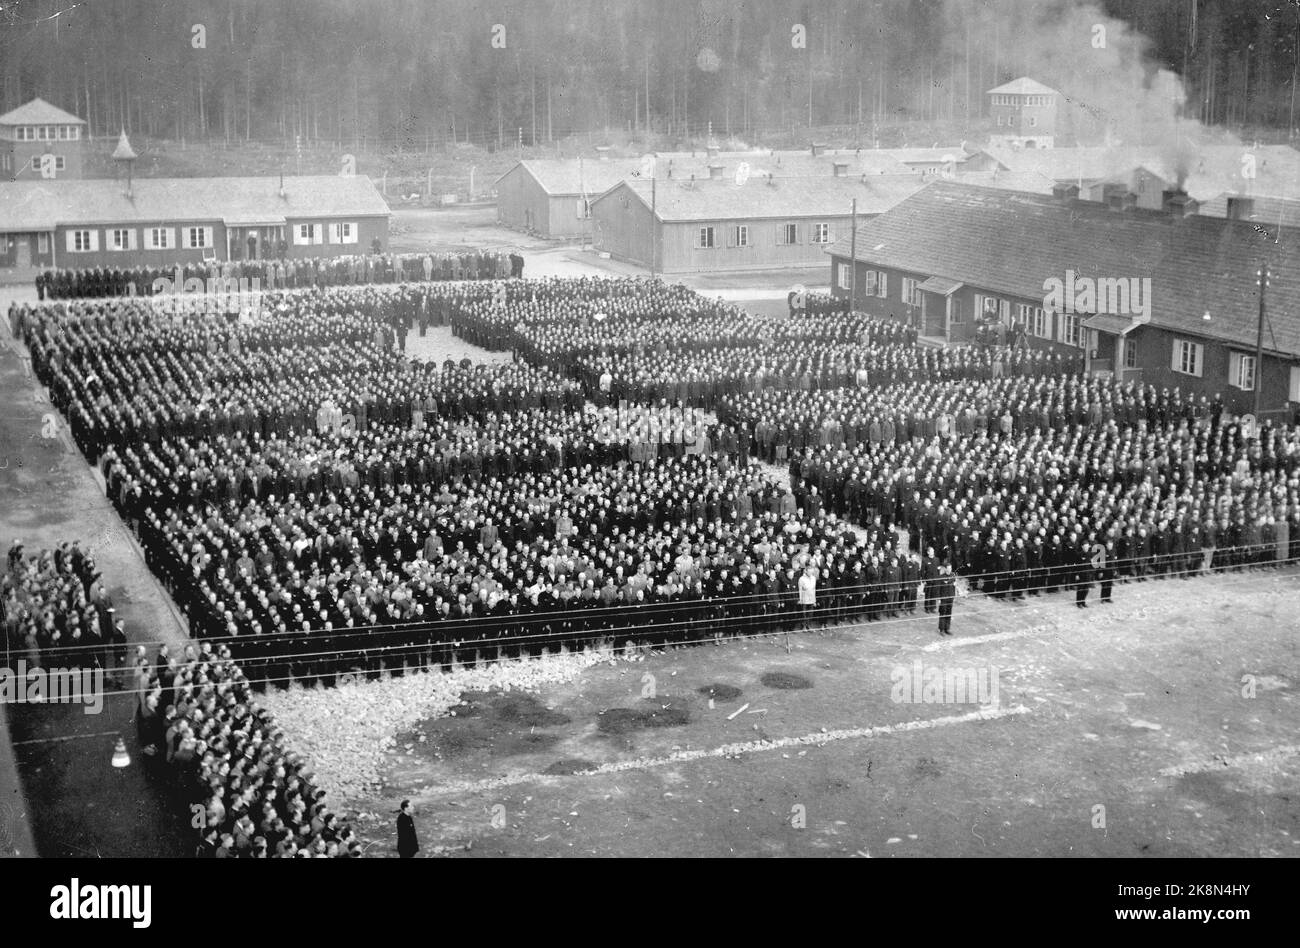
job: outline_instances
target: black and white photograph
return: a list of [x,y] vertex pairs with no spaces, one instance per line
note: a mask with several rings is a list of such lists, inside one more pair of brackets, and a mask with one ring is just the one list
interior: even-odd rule
[[[1255,907],[1254,867],[1300,854],[1300,1],[1262,0],[0,0],[0,667],[0,876],[41,875],[32,916],[182,931],[149,914],[229,877],[168,862],[216,859],[432,860],[442,865],[382,869],[387,901],[492,860],[1001,860],[1024,880],[1087,863],[1090,892],[1047,894],[1120,928],[1163,919],[1245,933]],[[258,888],[293,884],[294,872],[268,869]],[[112,886],[127,865],[148,885]]]

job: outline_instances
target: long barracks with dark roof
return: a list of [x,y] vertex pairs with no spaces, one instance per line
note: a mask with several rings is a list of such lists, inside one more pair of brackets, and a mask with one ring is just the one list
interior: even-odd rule
[[370,252],[375,238],[387,250],[390,209],[369,178],[361,176],[288,176],[241,178],[161,178],[64,180],[0,183],[0,266],[78,268],[176,264],[209,260],[252,259],[284,255],[297,258],[337,256]]
[[[1175,194],[1160,211],[1122,208],[1076,199],[1067,188],[1046,196],[944,181],[934,183],[859,227],[853,256],[850,234],[830,245],[832,292],[843,298],[856,286],[855,308],[878,315],[913,319],[923,335],[956,342],[971,340],[982,318],[1024,331],[1030,346],[1084,347],[1091,372],[1106,372],[1197,395],[1221,394],[1230,411],[1251,412],[1259,384],[1262,412],[1290,418],[1300,405],[1300,247],[1292,230],[1264,227],[1251,222],[1191,215]],[[1260,307],[1259,272],[1266,264],[1271,275],[1265,293],[1262,364],[1256,364]]]

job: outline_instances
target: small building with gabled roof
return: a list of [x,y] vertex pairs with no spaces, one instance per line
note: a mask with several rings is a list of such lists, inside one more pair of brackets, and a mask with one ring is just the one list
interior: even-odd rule
[[84,175],[83,147],[87,126],[84,120],[40,98],[36,98],[0,116],[0,181],[79,179]]
[[722,169],[702,179],[666,179],[621,181],[592,202],[592,233],[595,248],[614,257],[665,273],[775,269],[824,265],[824,248],[850,228],[855,199],[860,221],[883,212],[927,185],[928,180],[919,174],[849,174],[850,162],[846,160],[822,174],[785,177],[770,172],[727,176]]
[[990,119],[992,126],[990,133],[990,145],[1035,149],[1050,148],[1054,146],[1057,127],[1059,92],[1029,77],[1021,77],[988,90]]

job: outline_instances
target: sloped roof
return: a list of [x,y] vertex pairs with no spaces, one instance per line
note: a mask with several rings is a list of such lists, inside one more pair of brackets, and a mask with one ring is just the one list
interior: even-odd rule
[[[815,157],[808,151],[774,151],[766,150],[720,152],[713,156],[702,149],[693,152],[655,152],[654,176],[660,180],[689,180],[692,174],[698,179],[708,178],[710,165],[722,165],[725,178],[733,179],[741,163],[748,164],[751,176],[832,176],[834,163],[848,163],[848,174],[906,174],[914,171],[887,153],[868,149],[829,151]],[[577,159],[523,159],[496,181],[520,169],[533,177],[549,196],[599,195],[621,181],[640,178],[641,158]]]
[[53,105],[40,98],[36,98],[0,116],[0,125],[72,124],[85,125],[84,120]]
[[[1224,193],[1247,194],[1279,198],[1300,198],[1300,151],[1285,145],[1206,144],[1194,147],[1188,151],[1184,190],[1202,202]],[[1035,172],[1057,181],[1111,181],[1131,183],[1135,172],[1141,168],[1169,183],[1179,178],[1166,149],[1156,146],[1119,145],[1112,147],[1087,147],[1040,149],[1017,149],[991,145],[984,150],[1006,168],[1021,172]]]
[[1051,194],[1055,182],[1043,175],[1033,172],[1019,172],[1002,170],[973,172],[958,169],[952,181],[1006,190],[1043,194]]
[[1209,217],[1226,217],[1228,212],[1228,198],[1240,196],[1250,198],[1252,202],[1250,212],[1243,219],[1276,228],[1279,224],[1287,228],[1300,225],[1300,196],[1293,200],[1245,195],[1236,195],[1224,193],[1200,203],[1197,213]]
[[[775,177],[770,185],[765,178],[751,178],[745,185],[737,185],[730,177],[719,180],[697,180],[693,187],[682,181],[658,182],[653,202],[660,221],[705,221],[818,217],[847,217],[851,212],[853,199],[857,198],[859,215],[881,214],[925,186],[927,182],[916,174],[860,176],[835,177],[829,174],[809,177]],[[597,201],[607,201],[629,192],[647,206],[652,206],[651,187],[647,181],[622,182],[602,195]]]
[[[1202,201],[1226,193],[1286,199],[1300,198],[1300,152],[1288,146],[1261,146],[1257,148],[1236,145],[1201,147],[1189,158],[1184,188],[1192,197]],[[1137,166],[1167,182],[1177,182],[1178,171],[1167,157],[1146,155]]]
[[124,129],[122,129],[118,143],[111,157],[114,160],[135,160],[138,156],[130,144]]
[[[765,176],[770,173],[777,177],[833,176],[834,164],[845,164],[849,175],[872,174],[912,174],[917,173],[890,154],[871,149],[854,150],[844,149],[824,152],[816,157],[806,151],[779,151],[729,159],[720,157],[729,177],[734,176],[734,170],[743,161],[747,163],[753,176]],[[674,178],[684,176],[675,170]]]
[[951,146],[921,147],[904,147],[872,150],[872,154],[886,156],[907,165],[918,164],[961,163],[966,161],[972,156],[959,145]]
[[124,182],[112,179],[97,179],[0,183],[0,206],[6,208],[0,226],[7,232],[48,231],[59,225],[130,223],[154,223],[162,221],[222,221],[275,220],[286,218],[389,216],[390,211],[382,196],[366,176],[285,176],[284,183],[285,197],[281,198],[279,177],[225,178],[138,178],[133,181],[131,198],[126,196]]
[[497,180],[521,168],[534,178],[546,193],[553,196],[578,196],[584,193],[594,196],[601,193],[620,181],[629,177],[640,168],[640,159],[611,158],[607,159],[595,157],[589,159],[530,159],[520,161]]
[[1018,149],[991,144],[983,150],[1005,167],[1015,171],[1037,173],[1056,181],[1096,180],[1121,176],[1127,177],[1146,158],[1155,158],[1155,149],[1139,150],[1135,148],[1120,146],[1110,148],[1089,146],[1068,148],[1032,149]]
[[[1277,275],[1300,273],[1300,245],[1288,227],[1275,242],[1274,229],[1247,222],[1197,216],[1178,219],[1159,211],[1113,211],[1100,204],[939,181],[857,228],[857,259],[888,268],[944,277],[989,291],[1025,299],[1043,299],[1047,279],[1065,280],[1067,269],[1084,278],[1151,278],[1151,324],[1249,347],[1255,344],[1258,313],[1256,271],[1265,260]],[[1269,351],[1300,353],[1300,282],[1285,276],[1273,279],[1268,298],[1271,327],[1265,330],[1264,345]],[[847,258],[851,248],[847,235],[827,249],[830,254]],[[1208,324],[1200,317],[1207,309],[1214,317]]]
[[1056,95],[1057,91],[1029,77],[1021,77],[989,90],[986,94],[1040,95]]

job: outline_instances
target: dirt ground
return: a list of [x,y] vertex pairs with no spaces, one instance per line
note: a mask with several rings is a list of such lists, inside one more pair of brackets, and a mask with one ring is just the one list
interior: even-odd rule
[[[383,794],[354,802],[376,818],[361,821],[377,855],[393,850],[396,804],[410,797],[424,850],[464,856],[1300,856],[1300,699],[1294,616],[1300,600],[1296,570],[1120,585],[1114,604],[1080,610],[1062,593],[1017,606],[973,596],[958,603],[954,637],[939,639],[932,615],[791,637],[789,654],[783,638],[698,646],[595,667],[568,684],[543,686],[534,693],[471,693],[454,716],[426,720],[400,735],[385,764]],[[909,680],[917,661],[925,676],[931,668],[996,674],[997,704],[895,702],[895,669]]]

